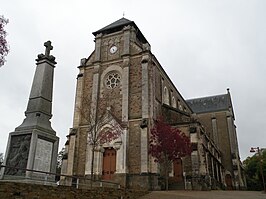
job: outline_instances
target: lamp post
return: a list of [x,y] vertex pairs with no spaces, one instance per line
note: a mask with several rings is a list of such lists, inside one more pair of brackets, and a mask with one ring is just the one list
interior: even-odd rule
[[266,194],[266,191],[264,177],[262,166],[262,159],[263,161],[261,153],[262,150],[258,147],[251,147],[250,152],[253,153],[257,151],[258,152],[260,167],[260,171],[262,179],[264,191]]

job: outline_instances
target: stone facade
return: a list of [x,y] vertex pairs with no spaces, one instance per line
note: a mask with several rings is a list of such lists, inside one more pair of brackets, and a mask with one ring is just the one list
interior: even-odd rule
[[[148,153],[150,130],[153,126],[153,122],[159,117],[163,116],[167,122],[181,129],[186,135],[190,137],[194,148],[192,155],[179,161],[178,165],[173,165],[173,170],[170,174],[170,186],[174,189],[182,187],[188,189],[207,189],[220,187],[224,186],[224,168],[221,162],[221,152],[208,131],[202,125],[186,101],[178,91],[156,58],[151,52],[150,45],[134,22],[123,18],[93,33],[95,37],[95,49],[89,57],[81,60],[77,82],[74,118],[73,127],[70,131],[66,145],[66,154],[63,163],[62,174],[70,175],[91,176],[92,146],[89,141],[89,124],[100,116],[108,113],[111,123],[116,125],[123,132],[120,137],[110,142],[99,145],[95,151],[93,171],[98,179],[110,179],[130,188],[161,189],[163,186],[160,175],[160,167]],[[106,161],[110,167],[116,166],[114,170],[106,171]],[[104,130],[105,125],[96,132],[99,133]],[[107,150],[112,152],[105,154]]]

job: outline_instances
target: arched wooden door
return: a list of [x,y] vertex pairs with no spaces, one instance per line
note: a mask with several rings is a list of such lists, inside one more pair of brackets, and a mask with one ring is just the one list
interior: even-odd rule
[[182,161],[179,157],[179,159],[175,160],[173,165],[174,177],[174,181],[177,182],[183,182],[183,170]]
[[102,178],[104,180],[111,180],[115,172],[116,168],[116,150],[113,148],[106,148],[103,154],[103,161]]
[[227,186],[227,190],[233,190],[232,179],[231,175],[230,174],[226,174],[225,179],[226,184]]

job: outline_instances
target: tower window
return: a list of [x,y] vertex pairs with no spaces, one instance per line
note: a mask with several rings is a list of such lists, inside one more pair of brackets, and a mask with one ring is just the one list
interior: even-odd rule
[[105,80],[105,84],[108,89],[113,89],[119,85],[121,81],[121,76],[116,72],[113,71],[109,73],[106,76]]
[[164,89],[163,102],[168,105],[169,105],[169,93],[167,88],[165,86]]

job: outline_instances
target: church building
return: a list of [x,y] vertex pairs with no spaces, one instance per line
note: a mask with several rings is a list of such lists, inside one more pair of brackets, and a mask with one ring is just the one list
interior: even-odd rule
[[[234,123],[233,109],[229,92],[222,99],[213,97],[203,99],[185,100],[179,92],[156,58],[151,51],[151,46],[135,23],[125,18],[120,19],[93,33],[95,37],[95,50],[86,58],[81,60],[77,82],[73,126],[67,136],[66,148],[62,168],[62,174],[78,176],[90,176],[92,170],[97,179],[106,180],[120,183],[122,187],[135,188],[143,188],[152,190],[164,188],[160,174],[160,167],[149,154],[149,140],[150,132],[156,119],[163,116],[168,123],[178,128],[190,137],[193,151],[191,156],[179,159],[174,163],[170,174],[169,185],[171,189],[193,189],[200,190],[221,188],[230,189],[245,187],[242,177],[242,169],[238,151],[237,138]],[[95,152],[92,156],[91,133],[91,122],[96,126],[99,118],[104,118],[105,123],[101,123],[95,133],[103,133],[108,129],[115,127],[115,131],[122,132],[112,141],[100,144],[94,148]],[[228,109],[222,112],[214,106],[224,105],[223,100],[227,103]],[[205,106],[205,101],[212,104]],[[93,170],[91,163],[94,158]]]

